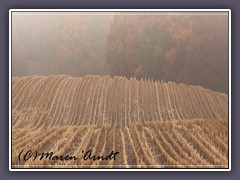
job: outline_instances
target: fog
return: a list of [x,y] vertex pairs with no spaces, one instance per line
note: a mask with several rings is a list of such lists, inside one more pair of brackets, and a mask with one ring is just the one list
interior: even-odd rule
[[60,12],[56,13],[30,12],[20,12],[12,14],[12,75],[17,76],[40,75],[50,75],[65,74],[73,76],[96,75],[124,76],[128,78],[135,77],[138,79],[148,79],[168,81],[197,85],[217,91],[228,93],[228,17],[226,13],[194,13],[180,13],[176,14],[170,13],[116,13],[66,13]]
[[56,15],[57,14],[49,15],[39,15],[35,14],[29,15],[23,15],[18,14],[13,15],[12,24],[12,38],[13,36],[12,45],[12,60],[13,76],[31,75],[68,74],[74,76],[81,76],[85,74],[105,74],[107,70],[102,62],[105,62],[105,53],[106,39],[110,22],[113,16],[75,15],[68,14]]

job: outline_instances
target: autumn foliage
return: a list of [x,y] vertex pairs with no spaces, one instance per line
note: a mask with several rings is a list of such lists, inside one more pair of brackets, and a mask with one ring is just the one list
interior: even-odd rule
[[183,13],[180,15],[163,14],[159,15],[132,15],[128,14],[122,15],[65,15],[43,16],[39,15],[27,16],[13,15],[12,28],[12,44],[13,76],[32,75],[46,75],[67,74],[72,76],[95,75],[115,75],[124,76],[128,78],[135,77],[139,80],[142,78],[147,78],[157,80],[171,81],[194,85],[199,85],[220,92],[228,93],[228,15],[185,15]]
[[219,15],[183,15],[179,16],[169,15],[128,15],[120,16],[114,16],[110,28],[110,32],[108,36],[107,53],[106,59],[112,75],[123,75],[128,77],[147,78],[152,78],[156,80],[168,80],[207,87],[217,91],[228,92],[228,17]]

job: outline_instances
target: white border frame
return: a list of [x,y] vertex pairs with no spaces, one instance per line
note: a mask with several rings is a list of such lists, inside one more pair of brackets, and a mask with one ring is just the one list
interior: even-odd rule
[[[9,171],[231,171],[231,10],[229,9],[10,9],[9,12]],[[187,168],[183,169],[174,168],[170,169],[144,169],[138,168],[140,169],[130,169],[126,168],[122,169],[94,169],[96,168],[88,169],[83,168],[79,169],[73,169],[69,168],[65,169],[51,169],[53,168],[45,169],[38,169],[12,168],[11,155],[12,157],[12,133],[11,129],[12,123],[12,97],[11,99],[12,93],[12,59],[11,55],[12,51],[11,46],[12,35],[11,30],[11,24],[12,12],[22,12],[27,11],[35,12],[33,11],[46,12],[84,12],[92,11],[97,12],[108,12],[110,11],[121,12],[167,12],[171,11],[178,12],[185,12],[189,11],[194,12],[228,12],[229,36],[229,83],[228,106],[228,112],[229,116],[228,120],[229,132],[229,140],[228,138],[229,152],[228,162],[229,166],[228,169],[219,169],[215,168],[203,169],[196,169],[198,168],[191,169]]]

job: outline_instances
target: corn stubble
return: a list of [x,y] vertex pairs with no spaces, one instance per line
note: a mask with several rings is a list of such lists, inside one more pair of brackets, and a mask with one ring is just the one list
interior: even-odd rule
[[[102,77],[96,76],[73,77],[69,76],[30,76],[26,77],[12,77],[12,167],[21,168],[93,168],[227,168],[228,164],[228,95],[216,92],[201,87],[178,84],[171,82],[155,82],[151,80],[142,80],[138,81],[134,78],[129,80],[123,77],[116,77],[112,78],[107,76]],[[78,159],[74,161],[53,161],[45,160],[27,161],[17,160],[21,149],[35,149],[41,152],[54,152],[54,154],[68,154],[75,155]],[[92,149],[93,154],[106,155],[113,151],[120,152],[115,160],[83,161],[82,149],[86,151]]]

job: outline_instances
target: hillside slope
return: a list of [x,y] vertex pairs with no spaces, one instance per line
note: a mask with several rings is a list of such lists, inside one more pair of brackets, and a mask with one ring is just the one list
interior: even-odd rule
[[12,107],[13,117],[12,121],[14,127],[33,126],[39,127],[44,126],[51,127],[57,125],[87,125],[94,124],[101,126],[104,124],[109,124],[113,126],[120,126],[127,127],[133,122],[137,122],[146,123],[150,121],[160,121],[173,120],[190,119],[199,118],[228,120],[228,95],[219,93],[199,87],[173,83],[163,83],[147,81],[138,81],[135,79],[128,80],[122,77],[111,77],[85,76],[82,78],[66,76],[55,76],[45,77],[29,76],[21,78],[14,77],[12,83]]
[[[228,95],[199,87],[173,83],[154,82],[147,80],[126,79],[122,77],[111,77],[87,76],[81,77],[59,76],[30,76],[26,77],[12,77],[12,167],[28,167],[84,168],[88,167],[99,168],[149,168],[226,168],[228,163]],[[39,160],[26,162],[18,159],[20,151],[29,149],[36,150],[40,152],[53,152],[58,155],[65,154],[71,154],[79,158],[75,161]],[[104,160],[96,161],[90,160],[84,161],[82,151],[92,150],[93,154],[103,155],[108,154],[112,151],[120,152],[116,159],[108,161]]]

